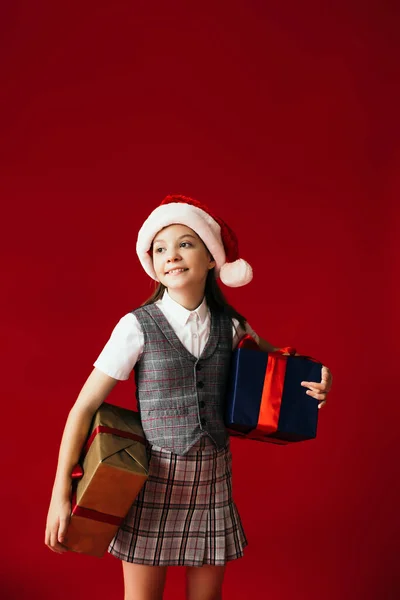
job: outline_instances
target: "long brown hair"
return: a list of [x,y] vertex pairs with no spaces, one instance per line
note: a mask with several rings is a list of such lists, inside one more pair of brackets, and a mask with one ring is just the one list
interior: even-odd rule
[[[218,284],[215,275],[215,268],[213,268],[208,271],[205,287],[205,295],[207,304],[211,311],[224,314],[231,318],[234,318],[238,320],[244,330],[246,321],[245,317],[234,309],[226,300],[223,293]],[[168,288],[161,283],[157,283],[153,294],[140,306],[145,306],[154,303],[162,298],[166,289]]]

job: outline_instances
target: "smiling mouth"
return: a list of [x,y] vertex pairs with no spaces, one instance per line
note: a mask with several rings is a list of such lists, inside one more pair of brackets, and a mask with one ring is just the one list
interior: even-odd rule
[[175,276],[188,270],[187,268],[174,268],[176,269],[172,269],[164,274],[169,275],[175,275]]

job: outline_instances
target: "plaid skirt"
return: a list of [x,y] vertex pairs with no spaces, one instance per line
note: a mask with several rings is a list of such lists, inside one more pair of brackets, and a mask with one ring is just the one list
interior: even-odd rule
[[200,566],[204,564],[220,565],[243,556],[247,541],[238,511],[232,497],[232,458],[229,441],[223,450],[218,450],[210,437],[204,435],[183,457],[159,447],[148,445],[149,475],[147,480],[109,546],[108,553],[127,562],[157,566]]

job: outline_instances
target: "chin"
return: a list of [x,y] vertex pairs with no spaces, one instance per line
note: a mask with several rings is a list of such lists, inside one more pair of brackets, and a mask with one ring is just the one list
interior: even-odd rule
[[159,281],[168,289],[172,289],[176,290],[188,288],[192,286],[198,286],[200,281],[196,281],[193,277],[185,277],[187,276],[179,277],[173,277],[163,276]]
[[168,281],[166,281],[162,284],[168,289],[183,289],[190,285],[190,282],[169,281]]

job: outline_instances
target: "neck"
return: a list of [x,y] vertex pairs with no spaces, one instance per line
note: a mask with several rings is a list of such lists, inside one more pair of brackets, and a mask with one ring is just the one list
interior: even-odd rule
[[168,293],[171,298],[178,303],[188,310],[195,310],[201,303],[203,301],[205,289],[203,285],[200,289],[183,290],[176,290],[168,289]]

